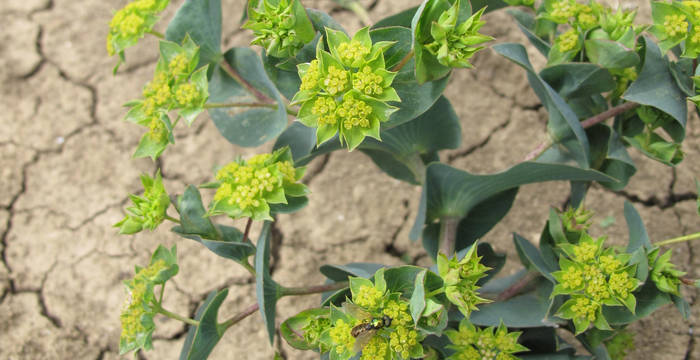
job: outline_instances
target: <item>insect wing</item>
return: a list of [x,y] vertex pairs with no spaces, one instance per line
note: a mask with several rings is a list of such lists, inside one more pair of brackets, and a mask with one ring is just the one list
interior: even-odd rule
[[367,320],[372,318],[371,314],[359,306],[355,304],[349,302],[345,302],[342,306],[345,313],[353,317],[362,321]]
[[360,352],[369,342],[375,334],[376,333],[376,329],[372,329],[364,331],[356,337],[354,346],[353,350],[356,354]]

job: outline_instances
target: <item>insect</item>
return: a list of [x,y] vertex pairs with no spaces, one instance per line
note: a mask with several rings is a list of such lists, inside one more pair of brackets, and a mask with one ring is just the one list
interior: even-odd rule
[[390,326],[392,322],[392,318],[386,315],[380,318],[378,317],[373,317],[371,314],[360,307],[354,304],[346,302],[343,307],[347,313],[356,318],[361,319],[362,322],[351,329],[351,335],[356,339],[354,347],[354,353],[360,352],[365,345],[369,342],[379,329],[385,328]]

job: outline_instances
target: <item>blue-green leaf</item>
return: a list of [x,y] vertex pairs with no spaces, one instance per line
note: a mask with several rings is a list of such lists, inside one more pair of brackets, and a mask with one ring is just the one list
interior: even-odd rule
[[209,63],[218,62],[222,55],[220,46],[221,42],[221,0],[186,0],[177,12],[169,24],[165,34],[166,39],[180,44],[187,34],[200,48],[200,65]]
[[613,90],[616,84],[609,71],[597,65],[588,63],[565,63],[544,68],[540,73],[540,77],[545,81],[561,96],[565,99],[590,96]]
[[626,251],[627,253],[631,253],[640,248],[651,249],[652,246],[643,222],[639,214],[634,207],[629,201],[625,201],[624,208],[624,215],[627,223],[629,234],[629,239]]
[[424,269],[416,276],[414,284],[414,289],[412,295],[410,299],[410,310],[412,317],[414,321],[414,325],[417,325],[418,321],[420,318],[426,305],[425,296],[425,278],[427,270],[428,269]]
[[555,143],[560,143],[566,148],[570,150],[580,167],[588,168],[590,162],[589,155],[589,147],[588,140],[584,131],[576,114],[572,109],[556,91],[536,73],[529,60],[527,53],[522,45],[510,43],[496,44],[492,48],[497,52],[525,69],[528,73],[528,79],[532,88],[549,113],[548,131]]
[[528,240],[515,233],[514,232],[513,237],[517,252],[524,266],[537,271],[553,283],[557,282],[556,281],[551,273],[557,269],[552,267],[543,259],[542,255],[537,248]]
[[356,277],[369,278],[373,276],[376,271],[385,266],[380,264],[370,263],[351,263],[344,265],[325,265],[321,266],[320,271],[321,273],[331,280],[338,282],[347,281],[349,276]]
[[534,33],[535,24],[536,24],[534,16],[531,14],[514,8],[510,8],[505,11],[516,20],[518,26],[523,33],[534,47],[545,57],[549,54],[551,47],[548,43],[543,40]]
[[181,224],[172,228],[172,231],[183,237],[199,242],[218,255],[239,262],[247,262],[247,258],[255,253],[255,248],[250,242],[242,243],[242,234],[238,229],[231,227],[214,225],[209,218],[205,216],[206,211],[202,203],[201,197],[197,188],[191,185],[189,185],[182,196],[178,197],[178,202],[177,209],[180,214]]
[[226,329],[217,322],[219,308],[227,296],[229,289],[225,289],[218,292],[214,291],[210,292],[203,304],[198,308],[195,318],[199,322],[199,326],[191,326],[188,331],[180,356],[180,360],[198,360],[207,358],[220,339]]
[[644,37],[645,49],[644,64],[637,78],[630,86],[623,96],[624,100],[633,101],[642,104],[652,106],[672,116],[676,121],[670,126],[664,128],[675,142],[681,142],[685,136],[685,129],[687,118],[686,96],[678,86],[669,68],[668,61],[662,54],[658,46],[650,38]]
[[269,340],[272,345],[275,333],[276,303],[280,296],[279,285],[271,279],[269,268],[270,244],[270,235],[271,222],[265,221],[262,228],[257,245],[257,250],[255,256],[255,266],[256,294],[259,307],[259,311],[268,334]]
[[377,166],[391,176],[400,180],[416,184],[422,183],[425,175],[425,164],[422,157],[443,149],[454,149],[458,147],[461,141],[461,129],[458,118],[449,101],[444,97],[440,97],[430,109],[411,121],[382,132],[382,141],[368,138],[360,145],[359,149],[370,157]]
[[219,65],[214,68],[212,77],[209,83],[210,102],[219,103],[265,103],[270,107],[245,107],[213,108],[208,110],[211,117],[220,133],[230,142],[241,146],[252,147],[260,145],[278,136],[285,128],[287,124],[287,117],[285,105],[279,93],[268,76],[257,54],[249,48],[232,48],[224,54],[224,59],[239,75],[244,81],[257,90],[257,94],[253,93],[234,79]]
[[[560,164],[549,164],[533,162],[523,162],[497,174],[476,175],[457,169],[441,163],[431,163],[427,169],[426,181],[422,190],[427,193],[427,205],[426,218],[429,223],[441,217],[454,217],[461,218],[467,216],[474,207],[483,201],[499,193],[525,184],[548,181],[561,180],[592,181],[612,181],[609,177],[599,172]],[[417,219],[421,221],[425,219]]]
[[638,65],[640,61],[639,55],[632,49],[628,48],[616,41],[601,39],[589,39],[584,42],[586,54],[593,64],[597,64],[608,69],[621,69]]
[[469,319],[473,324],[481,326],[498,326],[502,320],[507,327],[529,328],[547,326],[555,326],[554,320],[561,324],[566,323],[561,321],[547,317],[549,308],[550,301],[549,297],[553,288],[553,284],[545,280],[541,280],[537,282],[537,286],[534,291],[502,301],[479,305],[479,310],[472,312]]

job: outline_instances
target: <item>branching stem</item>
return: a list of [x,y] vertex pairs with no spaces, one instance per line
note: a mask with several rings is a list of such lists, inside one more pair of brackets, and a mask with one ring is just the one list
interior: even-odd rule
[[329,284],[301,287],[281,287],[280,291],[282,296],[292,296],[307,295],[321,293],[329,291],[339,290],[348,287],[348,281],[344,281],[340,282]]
[[[640,106],[640,104],[635,102],[626,102],[589,118],[581,122],[581,126],[585,129],[613,117]],[[539,145],[525,157],[523,161],[528,161],[536,159],[538,157],[551,146],[554,145],[550,138]]]
[[257,303],[247,307],[246,309],[227,320],[222,323],[221,325],[225,330],[234,325],[242,320],[258,311],[259,306]]
[[174,222],[174,223],[181,224],[181,221],[178,219],[172,217],[166,214],[164,218],[167,220]]
[[265,103],[249,102],[233,102],[231,103],[206,103],[204,106],[205,109],[214,108],[220,108],[241,107],[261,107],[274,109],[278,106],[274,104]]
[[155,30],[152,29],[146,32],[160,39],[164,39],[165,38],[164,34],[161,33]]
[[242,86],[247,89],[247,91],[254,95],[258,100],[258,101],[269,104],[272,104],[274,101],[265,95],[253,86],[247,81],[229,64],[224,57],[219,63],[222,69],[230,76]]
[[455,244],[459,219],[455,217],[444,217],[440,219],[440,228],[439,237],[440,251],[449,258],[452,257],[455,251]]
[[180,321],[193,326],[197,326],[199,325],[199,321],[171,312],[163,308],[160,304],[156,304],[155,307],[155,311],[170,318]]
[[[339,282],[337,283],[303,287],[282,287],[281,290],[282,296],[290,296],[307,295],[342,289],[348,286],[348,282]],[[259,306],[257,303],[247,307],[247,308],[222,323],[221,326],[227,329],[259,310]]]
[[245,228],[243,235],[242,242],[250,242],[249,239],[249,235],[253,220],[253,219],[249,217],[247,220]]
[[390,71],[395,72],[397,72],[401,70],[410,60],[413,57],[414,53],[412,49],[411,51],[404,56],[405,57],[400,60],[400,62],[390,69]]
[[497,296],[496,301],[504,301],[509,299],[519,294],[534,280],[538,277],[536,273],[529,272],[528,273],[509,287],[507,288]]
[[697,232],[697,233],[686,235],[657,242],[653,245],[659,246],[663,246],[672,244],[696,239],[700,238],[700,232]]

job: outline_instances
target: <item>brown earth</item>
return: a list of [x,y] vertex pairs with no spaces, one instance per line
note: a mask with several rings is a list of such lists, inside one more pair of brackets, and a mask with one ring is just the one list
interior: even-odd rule
[[[127,51],[127,63],[114,78],[110,72],[116,59],[107,57],[103,45],[111,12],[123,6],[125,1],[15,0],[0,2],[0,79],[3,83],[0,104],[5,109],[0,136],[0,237],[0,359],[118,359],[119,313],[126,293],[120,281],[133,276],[133,264],[147,264],[149,253],[159,244],[178,246],[181,271],[167,290],[166,308],[191,315],[209,291],[226,287],[232,289],[220,316],[227,317],[255,302],[253,281],[245,271],[195,243],[172,235],[165,225],[155,232],[128,237],[118,236],[111,225],[120,220],[127,202],[126,194],[140,191],[139,173],[153,173],[156,167],[149,159],[130,159],[142,130],[120,120],[125,112],[121,104],[139,96],[142,85],[151,77],[157,55],[154,39],[147,39]],[[357,260],[399,265],[405,260],[427,263],[419,244],[410,242],[407,235],[416,211],[419,189],[387,177],[360,153],[337,152],[313,162],[307,180],[313,193],[308,207],[296,214],[279,217],[273,251],[274,279],[290,287],[323,282],[318,267],[326,263],[341,264]],[[463,146],[442,156],[449,164],[472,172],[483,173],[499,171],[519,162],[539,141],[544,132],[546,115],[528,86],[524,71],[487,49],[475,58],[476,69],[456,71],[446,92],[462,121]],[[653,241],[698,231],[694,181],[700,171],[700,128],[697,117],[689,120],[685,162],[671,170],[631,150],[639,170],[625,191],[616,193],[594,186],[586,205],[597,212],[595,232],[609,234],[611,243],[623,244],[627,236],[622,210],[624,200],[632,201],[641,214]],[[177,129],[177,141],[158,162],[170,193],[181,193],[187,184],[198,184],[211,179],[213,166],[271,148],[243,149],[225,142],[204,115],[190,129]],[[690,290],[683,294],[692,305],[693,317],[684,321],[671,305],[656,312],[647,320],[634,325],[636,349],[628,359],[700,359],[700,348],[693,330],[700,320],[699,292]],[[515,231],[532,240],[536,239],[550,207],[561,205],[569,187],[562,182],[523,186],[512,210],[502,223],[484,238],[510,257],[505,273],[518,269],[510,234]],[[211,359],[270,359],[273,353],[257,313],[227,332]],[[137,355],[141,359],[177,359],[186,329],[176,321],[158,317],[153,351]],[[488,14],[483,32],[497,38],[497,42],[526,41],[504,12]],[[226,46],[247,44],[251,36],[237,28],[242,0],[224,0]],[[698,278],[700,243],[675,245],[675,262],[692,277]],[[368,4],[372,20],[414,5],[416,1],[378,0]],[[351,32],[362,26],[353,14],[334,7],[331,1],[303,1],[308,6],[330,10]],[[317,296],[281,300],[279,320],[318,303]],[[288,359],[316,359],[315,355],[275,344]],[[649,18],[648,2],[640,0],[642,17]],[[169,18],[182,1],[173,1],[164,18]],[[529,50],[536,67],[543,66],[543,58]],[[611,216],[615,224],[603,229],[600,221]]]

